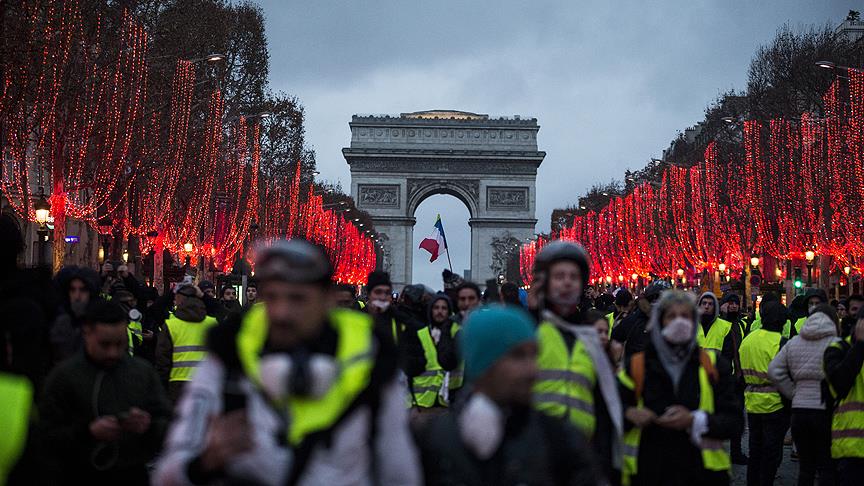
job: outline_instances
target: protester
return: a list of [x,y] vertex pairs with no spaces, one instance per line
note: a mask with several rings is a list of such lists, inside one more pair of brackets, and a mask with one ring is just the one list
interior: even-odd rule
[[747,471],[747,486],[768,486],[772,485],[783,456],[783,441],[789,426],[789,410],[785,407],[777,388],[772,383],[768,374],[768,367],[786,341],[781,334],[787,318],[786,308],[777,301],[769,301],[761,306],[761,328],[750,333],[741,344],[740,353],[740,364],[747,385],[744,393],[749,429],[749,457]]
[[815,288],[806,290],[805,297],[807,312],[805,316],[803,316],[796,320],[791,328],[789,336],[794,336],[799,334],[809,315],[811,315],[818,306],[828,304],[827,293],[822,289]]
[[[409,378],[420,374],[424,371],[426,364],[425,355],[417,332],[427,325],[425,317],[427,309],[420,303],[416,312],[408,312],[405,305],[393,305],[393,289],[389,274],[382,271],[374,271],[369,274],[366,287],[367,303],[364,309],[369,315],[373,317],[376,333],[389,336],[392,342],[396,344],[395,350],[397,351],[400,368]],[[408,293],[412,294],[411,289],[407,287]],[[422,317],[417,317],[418,312]]]
[[354,286],[344,283],[334,283],[331,287],[329,307],[334,308],[338,308],[358,310],[358,308]]
[[611,340],[624,346],[624,360],[628,360],[633,354],[643,351],[648,341],[647,325],[650,319],[652,306],[670,286],[667,282],[661,280],[653,283],[645,289],[641,298],[636,301],[635,309],[612,329]]
[[51,484],[90,485],[109,484],[148,485],[149,477],[146,465],[159,450],[171,415],[170,405],[156,373],[147,362],[128,356],[127,316],[119,304],[97,300],[89,307],[83,328],[84,349],[54,369],[48,378],[40,410],[46,448],[46,460],[53,476]]
[[622,399],[629,430],[625,436],[625,477],[629,477],[631,485],[729,485],[730,459],[723,448],[723,441],[730,439],[741,429],[743,422],[729,362],[714,351],[701,349],[696,342],[698,310],[693,296],[682,291],[666,291],[653,308],[649,328],[650,338],[643,351],[633,355],[624,371],[620,374]]
[[608,357],[613,368],[617,368],[617,365],[623,351],[623,347],[616,342],[610,340],[610,324],[608,319],[608,315],[604,315],[601,311],[595,309],[591,309],[585,312],[585,321],[593,326],[597,333],[602,348]]
[[[861,410],[864,403],[864,310],[859,308],[856,315],[857,321],[848,338],[833,341],[825,351],[824,364],[826,379],[834,404],[831,429],[832,431],[831,456],[836,462],[838,484],[842,486],[858,485],[864,475],[864,437],[861,431],[864,430],[864,421]],[[852,308],[852,298],[850,298],[850,312]]]
[[240,312],[242,308],[237,298],[237,294],[235,288],[231,286],[225,286],[222,290],[220,298],[220,301],[228,313]]
[[861,308],[864,308],[864,296],[857,294],[853,294],[847,298],[847,316],[841,323],[841,333],[840,337],[846,338],[846,337],[851,336],[854,328],[857,323],[857,317]]
[[210,281],[206,280],[201,280],[198,285],[199,288],[204,294],[216,299],[216,288],[214,284]]
[[418,441],[422,454],[426,485],[520,485],[525,484],[596,485],[599,481],[591,453],[582,435],[564,423],[531,409],[532,388],[537,375],[537,347],[533,324],[526,314],[514,307],[490,307],[477,310],[471,314],[460,337],[466,369],[466,377],[471,387],[470,394],[462,404],[425,424],[418,433]]
[[206,308],[202,299],[204,295],[202,291],[189,282],[175,287],[176,308],[167,320],[157,338],[156,357],[156,368],[162,381],[166,386],[172,403],[177,403],[185,386],[193,378],[197,368],[206,356],[205,340],[208,330],[217,323],[217,319],[206,315]]
[[817,473],[820,485],[832,485],[837,481],[831,457],[831,411],[827,406],[830,399],[823,390],[822,384],[825,378],[823,367],[823,356],[827,348],[838,334],[838,321],[833,308],[824,304],[816,307],[804,324],[799,335],[794,337],[785,344],[769,365],[768,372],[772,382],[786,399],[791,401],[791,431],[797,449],[799,461],[798,486],[812,486]]
[[61,269],[54,278],[59,293],[63,302],[61,312],[56,318],[51,327],[50,336],[53,363],[55,364],[74,355],[82,346],[81,328],[88,305],[99,296],[99,275],[91,269],[74,266],[68,266]]
[[428,319],[429,324],[417,332],[425,359],[425,367],[422,373],[412,377],[412,404],[417,411],[439,410],[450,405],[453,394],[462,386],[462,372],[456,343],[460,326],[451,320],[452,304],[446,294],[440,293],[435,296],[429,304]]
[[837,302],[836,310],[838,318],[841,322],[848,316],[847,310],[848,306],[848,302],[846,299],[842,299]]
[[455,320],[460,323],[463,322],[469,313],[480,305],[481,295],[480,289],[475,283],[468,281],[464,281],[457,289],[457,307],[458,311]]
[[614,372],[593,327],[584,321],[584,315],[580,308],[581,298],[590,273],[588,258],[581,246],[568,242],[556,241],[546,245],[536,256],[532,289],[535,293],[536,312],[539,317],[538,334],[539,356],[539,377],[534,389],[535,408],[548,415],[567,420],[591,440],[600,461],[603,474],[613,485],[620,481],[621,455],[622,411]]
[[[614,297],[614,302],[615,310],[606,315],[610,329],[610,333],[616,322],[620,322],[631,312],[634,302],[632,294],[626,289],[623,288],[618,290]],[[598,309],[601,311],[604,309]]]
[[506,282],[501,285],[500,294],[501,304],[522,307],[522,305],[519,296],[519,288],[514,283],[510,282]]
[[225,482],[241,484],[353,484],[412,485],[421,483],[418,459],[408,430],[404,388],[397,379],[396,352],[383,349],[393,344],[386,333],[377,332],[369,316],[351,311],[326,309],[332,269],[323,250],[299,239],[277,243],[260,251],[255,267],[263,306],[254,306],[247,313],[231,316],[225,323],[213,329],[212,339],[213,352],[201,363],[178,408],[179,416],[172,429],[158,468],[156,483],[166,485]]
[[245,294],[245,301],[243,305],[244,309],[247,309],[253,305],[257,302],[257,283],[253,281],[248,281]]

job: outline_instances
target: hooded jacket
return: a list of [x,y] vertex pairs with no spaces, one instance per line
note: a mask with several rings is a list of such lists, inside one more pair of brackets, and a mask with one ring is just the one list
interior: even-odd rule
[[784,397],[792,399],[792,408],[817,409],[825,409],[825,403],[823,399],[821,382],[825,377],[823,367],[823,356],[826,349],[837,335],[836,324],[823,312],[816,312],[807,319],[799,335],[794,337],[783,347],[771,362],[768,369],[769,377]]
[[82,348],[81,326],[83,317],[83,309],[72,309],[69,297],[69,291],[72,283],[75,279],[82,281],[89,292],[89,303],[99,297],[100,279],[98,274],[90,268],[69,266],[60,270],[54,279],[57,291],[60,295],[62,304],[62,310],[53,323],[49,332],[49,338],[52,350],[52,360],[54,364],[72,356]]
[[[729,362],[733,363],[733,367],[736,372],[740,369],[738,353],[738,349],[743,339],[741,335],[739,326],[733,323],[730,330],[724,338],[722,347],[720,352]],[[714,304],[714,314],[710,324],[706,326],[701,322],[697,323],[706,337],[711,327],[716,324],[719,317],[719,302],[715,294],[711,292],[706,292],[701,294],[697,302],[701,303],[702,300],[707,297],[713,300]]]
[[429,324],[430,332],[435,325],[432,319],[432,308],[435,303],[442,300],[445,301],[448,307],[448,320],[441,329],[440,337],[436,347],[438,362],[444,370],[449,371],[456,369],[459,365],[459,352],[456,344],[459,331],[454,334],[451,330],[453,326],[458,325],[452,320],[453,308],[453,304],[449,297],[440,293],[435,295],[429,303],[427,309],[427,319]]

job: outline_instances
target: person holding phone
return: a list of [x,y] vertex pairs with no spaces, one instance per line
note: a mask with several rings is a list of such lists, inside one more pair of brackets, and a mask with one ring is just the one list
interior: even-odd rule
[[120,305],[114,302],[96,301],[88,310],[83,328],[84,349],[54,369],[47,379],[40,410],[47,464],[52,476],[51,484],[112,484],[149,485],[147,465],[159,450],[171,416],[171,408],[166,395],[152,366],[143,360],[129,356],[127,331],[128,315]]

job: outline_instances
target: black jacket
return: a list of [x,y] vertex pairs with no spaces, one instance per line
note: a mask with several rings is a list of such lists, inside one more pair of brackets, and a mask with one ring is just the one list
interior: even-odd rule
[[848,395],[861,371],[864,364],[864,341],[855,341],[853,336],[852,344],[844,340],[838,342],[839,347],[832,345],[826,348],[824,355],[824,367],[827,381],[836,394],[835,400],[839,402]]
[[[40,416],[48,466],[58,474],[56,484],[85,484],[89,481],[99,481],[117,471],[130,470],[145,471],[145,466],[155,455],[160,448],[171,417],[171,408],[164,390],[152,366],[143,360],[126,356],[114,368],[104,368],[96,365],[81,352],[54,369],[47,379],[44,395],[40,408]],[[137,407],[151,414],[151,425],[148,431],[140,436],[125,432],[116,443],[100,444],[90,435],[89,424],[99,416],[119,415],[129,411],[130,407]],[[94,465],[94,458],[111,466],[105,471],[98,471]]]
[[442,485],[594,485],[599,483],[596,463],[583,436],[568,424],[530,409],[523,409],[511,414],[507,420],[503,442],[491,458],[484,460],[479,459],[464,444],[460,434],[456,413],[449,411],[428,421],[417,433],[417,442],[420,449],[426,484],[430,486]]
[[638,306],[634,311],[613,327],[611,337],[615,341],[624,344],[624,354],[625,362],[635,353],[643,351],[649,339],[646,329],[650,316]]
[[[703,468],[701,451],[691,442],[688,431],[677,431],[650,425],[642,430],[638,461],[638,480],[633,484],[667,485],[704,484],[710,482],[711,473]],[[670,405],[683,405],[692,411],[699,409],[699,352],[694,352],[682,376],[677,395],[674,391],[672,382],[662,365],[653,345],[649,342],[645,350],[645,379],[643,387],[644,406],[650,409],[659,417]],[[722,440],[730,439],[743,429],[742,406],[736,392],[730,362],[718,355],[716,365],[719,379],[713,385],[715,405],[714,413],[708,415],[708,431],[704,436]],[[637,405],[634,391],[622,386],[620,390],[624,409]],[[629,422],[625,422],[625,428],[633,427]]]

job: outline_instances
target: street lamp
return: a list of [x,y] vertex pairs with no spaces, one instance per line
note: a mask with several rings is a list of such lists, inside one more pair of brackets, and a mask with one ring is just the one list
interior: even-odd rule
[[718,268],[719,272],[724,273],[725,273],[726,269],[727,268],[725,263],[720,263],[718,266]]
[[224,60],[226,56],[224,54],[218,53],[211,53],[203,58],[202,60],[207,61],[205,62],[212,63],[219,62]]
[[184,243],[183,248],[185,253],[186,252],[188,254],[192,252],[194,247],[192,243],[190,242],[186,242],[188,243]]
[[128,249],[126,250],[124,250],[122,254],[122,258],[124,262],[124,263],[128,263],[129,255]]
[[805,260],[807,261],[808,277],[808,287],[812,287],[812,277],[813,261],[815,257],[815,253],[811,250],[807,250],[805,253]]
[[677,273],[678,277],[683,277],[685,272],[684,269],[680,268],[678,270],[677,268]]
[[750,260],[751,267],[758,267],[760,263],[760,258],[757,256],[752,256]]
[[843,270],[846,275],[848,276],[851,272],[851,267],[847,265],[848,266],[844,266]]
[[47,224],[51,218],[50,211],[51,206],[45,198],[44,189],[40,186],[38,197],[34,204],[34,209],[36,220],[39,225],[37,232],[39,239],[38,249],[39,253],[37,263],[41,266],[45,264],[45,244],[48,238],[49,233]]
[[816,65],[821,68],[828,69],[835,69],[836,65],[834,62],[828,61],[823,61],[816,61]]

